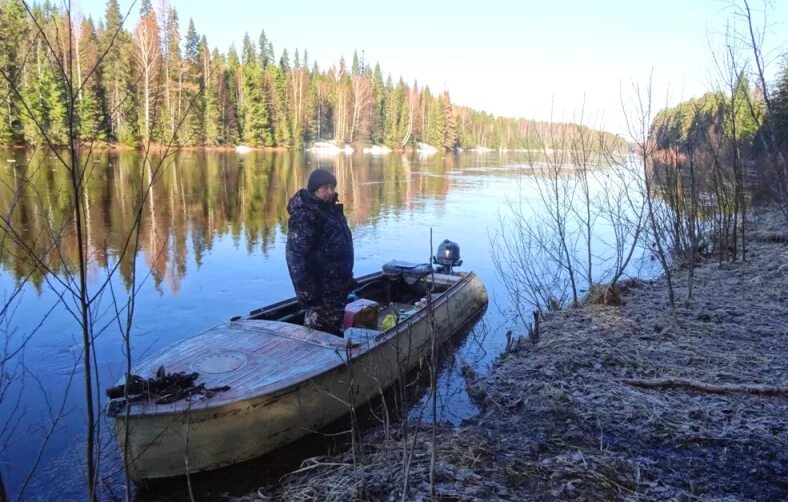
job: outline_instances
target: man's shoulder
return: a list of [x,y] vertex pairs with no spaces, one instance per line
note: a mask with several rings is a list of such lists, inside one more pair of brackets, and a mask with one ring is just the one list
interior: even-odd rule
[[301,189],[293,195],[290,199],[287,206],[288,213],[292,216],[296,214],[300,214],[313,213],[319,210],[313,198],[305,189]]

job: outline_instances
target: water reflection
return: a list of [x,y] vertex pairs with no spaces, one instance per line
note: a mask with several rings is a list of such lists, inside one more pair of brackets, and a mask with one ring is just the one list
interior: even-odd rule
[[[247,155],[186,152],[164,159],[153,156],[147,160],[138,151],[119,154],[93,153],[88,166],[84,196],[87,247],[94,273],[119,259],[121,275],[127,287],[131,284],[133,257],[129,251],[129,236],[137,215],[140,200],[151,181],[147,202],[141,214],[139,249],[157,287],[164,285],[172,292],[177,292],[191,262],[199,269],[205,252],[212,249],[217,237],[228,235],[250,253],[257,250],[267,255],[277,233],[283,231],[287,218],[286,205],[290,196],[305,183],[309,172],[316,167],[328,167],[336,173],[339,191],[352,227],[369,224],[374,226],[382,215],[409,209],[426,197],[443,198],[448,193],[451,179],[444,174],[454,168],[454,156],[436,157],[427,164],[415,164],[405,156],[393,155],[382,157],[340,155],[331,159],[305,158],[303,154],[253,152]],[[11,206],[10,223],[20,239],[7,240],[6,252],[0,256],[0,264],[18,280],[30,275],[33,283],[40,289],[44,277],[29,255],[46,257],[42,262],[52,273],[59,274],[75,266],[79,257],[75,239],[69,174],[47,154],[16,155],[15,163],[3,172],[0,190],[0,205],[7,214]],[[54,253],[56,240],[60,253]]]

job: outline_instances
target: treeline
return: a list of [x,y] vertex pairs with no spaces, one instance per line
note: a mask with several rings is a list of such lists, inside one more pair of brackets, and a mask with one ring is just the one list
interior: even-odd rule
[[757,86],[752,84],[743,73],[727,85],[728,89],[709,92],[698,98],[692,98],[673,107],[662,110],[654,118],[651,129],[651,135],[659,149],[676,148],[686,153],[689,148],[703,147],[711,141],[717,143],[734,139],[753,155],[788,151],[788,60],[781,68],[768,96]]
[[[233,45],[225,55],[210,47],[205,36],[198,33],[191,19],[182,38],[179,15],[172,6],[158,13],[148,0],[142,0],[139,20],[131,32],[126,30],[117,0],[108,0],[105,16],[96,24],[90,17],[79,20],[49,2],[31,7],[29,14],[21,0],[0,0],[0,67],[1,73],[0,144],[65,144],[69,133],[88,141],[116,142],[134,147],[148,142],[211,146],[240,144],[297,149],[316,141],[331,139],[340,144],[377,144],[400,150],[423,142],[444,150],[475,147],[515,149],[538,145],[534,122],[499,117],[453,105],[448,92],[434,93],[428,88],[383,76],[379,63],[371,66],[354,54],[349,68],[343,57],[337,65],[322,71],[305,50],[289,54],[286,48],[277,57],[272,42],[262,30],[256,40],[246,34],[239,53]],[[69,82],[79,89],[75,112],[78,122],[73,133],[69,130],[66,95]]]
[[[731,92],[719,91],[708,92],[701,97],[689,99],[673,107],[664,109],[655,115],[651,129],[651,134],[658,149],[676,148],[686,153],[689,148],[698,148],[711,142],[736,137],[738,141],[751,145],[756,142],[759,132],[763,134],[767,119],[762,98],[744,75],[735,81]],[[769,117],[770,125],[787,131],[788,123],[775,123],[776,117]],[[788,92],[785,88],[782,93]]]

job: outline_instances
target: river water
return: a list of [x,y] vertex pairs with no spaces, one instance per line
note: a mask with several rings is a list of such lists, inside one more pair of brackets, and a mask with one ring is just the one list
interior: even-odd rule
[[[92,294],[102,291],[93,305],[97,376],[103,404],[103,389],[115,383],[125,370],[125,355],[112,297],[125,298],[132,287],[138,290],[132,328],[132,360],[136,360],[236,315],[294,295],[284,260],[288,198],[306,182],[309,171],[321,166],[334,172],[354,237],[356,276],[374,272],[391,259],[425,262],[445,237],[460,244],[464,270],[476,271],[487,287],[491,303],[481,321],[460,341],[440,373],[439,418],[456,424],[478,411],[465,392],[459,368],[464,361],[483,374],[503,348],[507,329],[523,334],[510,312],[510,301],[491,258],[491,239],[508,213],[510,201],[532,196],[535,208],[539,205],[523,153],[466,153],[442,156],[341,154],[330,158],[296,153],[183,152],[170,157],[145,159],[139,152],[93,154],[89,160],[85,194],[87,246],[91,262],[88,277]],[[84,386],[81,371],[81,333],[74,315],[76,304],[67,295],[59,301],[78,256],[70,221],[67,173],[53,158],[31,152],[5,151],[0,152],[0,208],[25,246],[5,235],[0,262],[0,280],[6,301],[12,301],[2,327],[7,356],[0,405],[1,470],[7,491],[14,496],[37,465],[25,492],[25,499],[84,498]],[[149,181],[153,184],[142,212],[138,251],[123,253],[135,216],[136,200]],[[101,420],[104,454],[101,468],[112,484],[117,467],[107,420]],[[46,274],[30,260],[30,251],[45,258]],[[115,266],[111,287],[99,289]]]

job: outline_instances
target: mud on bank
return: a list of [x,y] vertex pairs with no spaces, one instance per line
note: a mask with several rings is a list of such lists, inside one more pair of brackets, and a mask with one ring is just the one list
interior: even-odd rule
[[[511,353],[503,354],[488,377],[469,380],[469,390],[485,411],[457,428],[442,426],[437,437],[438,455],[435,472],[435,496],[442,500],[543,500],[556,499],[589,500],[786,500],[788,491],[788,226],[779,214],[763,214],[753,221],[746,262],[718,264],[712,256],[696,270],[692,299],[687,305],[687,272],[677,271],[678,325],[671,323],[664,280],[629,283],[622,293],[622,306],[589,305],[552,314],[541,324],[539,344],[520,339]],[[278,487],[266,488],[246,499],[269,497],[293,500],[400,500],[403,483],[403,440],[395,435],[373,430],[365,436],[363,468],[354,469],[351,453],[306,461],[301,471],[288,475]],[[430,432],[424,424],[417,436],[415,424],[410,430],[414,443],[406,500],[429,499]],[[693,386],[638,387],[623,381],[630,378],[649,382],[677,378]]]

